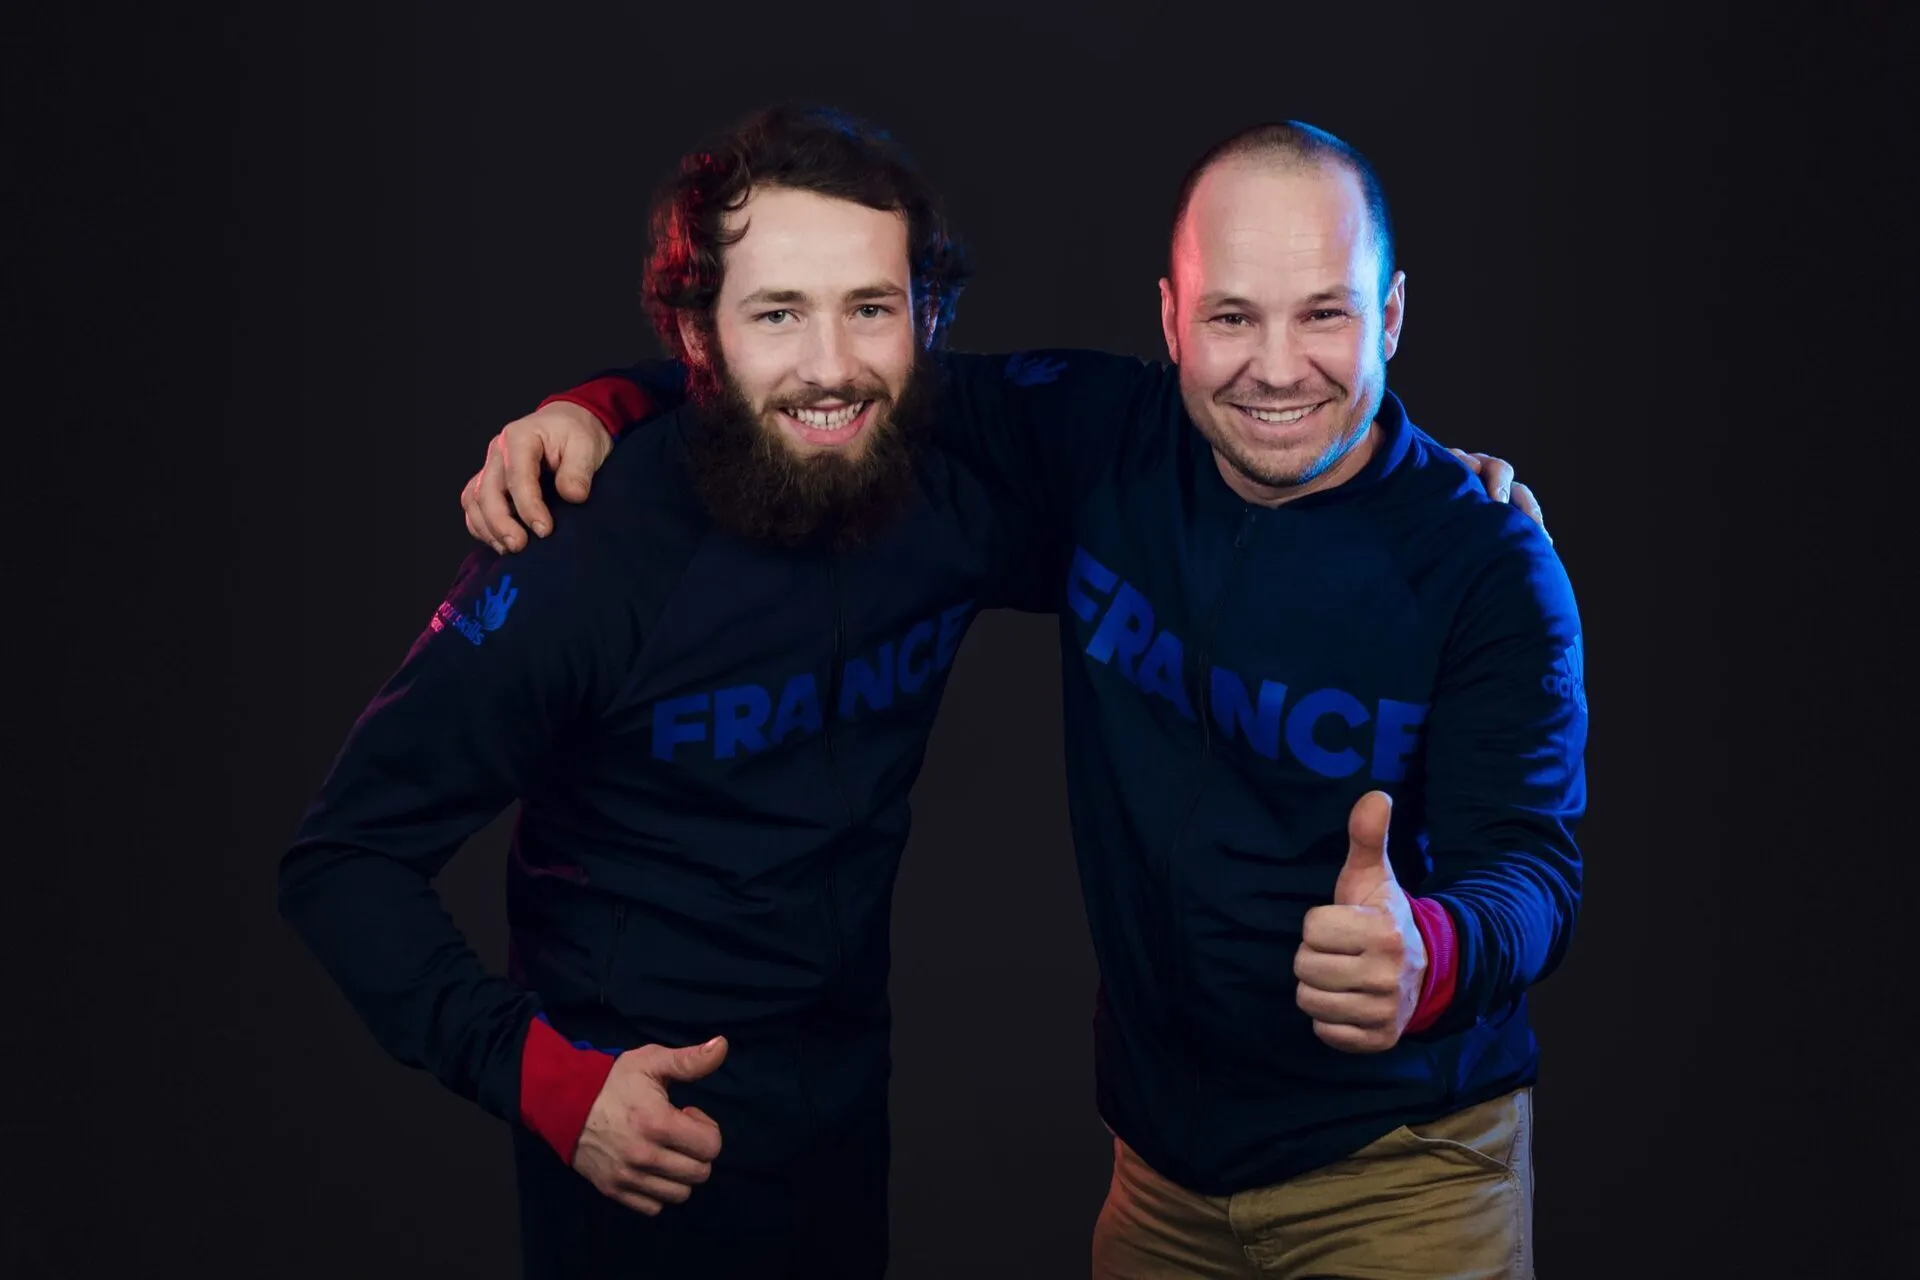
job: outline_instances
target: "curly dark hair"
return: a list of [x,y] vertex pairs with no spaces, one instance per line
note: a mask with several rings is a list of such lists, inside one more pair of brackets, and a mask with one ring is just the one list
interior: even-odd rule
[[713,142],[682,157],[677,175],[657,193],[651,215],[651,244],[642,290],[647,315],[666,348],[682,361],[689,358],[678,322],[690,314],[703,332],[711,332],[713,309],[723,279],[722,250],[740,237],[724,234],[725,215],[742,207],[757,186],[813,192],[906,216],[916,332],[924,346],[935,349],[942,342],[969,273],[964,251],[952,236],[939,198],[890,135],[844,113],[820,106],[784,105],[758,111]]

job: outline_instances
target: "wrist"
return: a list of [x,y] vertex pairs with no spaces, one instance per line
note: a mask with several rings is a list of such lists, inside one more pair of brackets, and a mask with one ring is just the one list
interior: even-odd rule
[[623,377],[609,376],[594,379],[546,398],[537,407],[543,409],[564,404],[584,411],[605,430],[617,437],[627,425],[650,416],[654,409],[652,399],[635,383]]
[[548,1143],[569,1167],[592,1109],[614,1064],[615,1054],[572,1044],[553,1028],[543,1012],[530,1022],[521,1057],[520,1115],[524,1124]]

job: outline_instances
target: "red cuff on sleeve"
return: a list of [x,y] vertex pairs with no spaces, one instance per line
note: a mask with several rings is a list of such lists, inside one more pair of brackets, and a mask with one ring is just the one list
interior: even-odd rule
[[542,1017],[532,1020],[523,1050],[520,1097],[521,1116],[527,1127],[545,1140],[569,1167],[590,1112],[614,1064],[615,1056],[601,1051],[580,1049],[571,1044]]
[[634,382],[618,376],[608,376],[592,380],[565,391],[549,396],[540,402],[539,408],[558,402],[572,403],[590,411],[612,435],[618,436],[627,426],[651,416],[656,410],[651,398]]
[[1444,1014],[1455,993],[1458,955],[1455,925],[1445,907],[1435,900],[1415,897],[1408,899],[1415,922],[1424,943],[1428,961],[1420,997],[1414,1013],[1402,1034],[1416,1034],[1429,1028]]

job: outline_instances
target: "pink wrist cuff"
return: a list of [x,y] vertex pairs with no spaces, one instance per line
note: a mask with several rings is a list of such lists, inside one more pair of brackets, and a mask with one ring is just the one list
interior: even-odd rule
[[552,1027],[543,1016],[537,1016],[530,1025],[523,1050],[521,1068],[520,1110],[523,1122],[550,1145],[569,1167],[593,1106],[616,1060],[609,1052],[577,1048]]
[[1458,955],[1455,926],[1447,910],[1436,900],[1415,897],[1408,900],[1427,953],[1427,964],[1419,1002],[1403,1034],[1415,1034],[1429,1028],[1445,1013],[1455,993]]

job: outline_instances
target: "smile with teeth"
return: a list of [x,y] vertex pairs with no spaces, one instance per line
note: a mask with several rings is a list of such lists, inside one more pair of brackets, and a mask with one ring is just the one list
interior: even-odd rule
[[1282,410],[1260,409],[1242,405],[1237,407],[1252,418],[1263,423],[1283,425],[1297,422],[1327,402],[1323,401],[1310,405]]
[[811,429],[832,431],[845,428],[853,422],[867,406],[868,402],[858,402],[830,410],[811,408],[789,408],[784,411],[803,425]]

